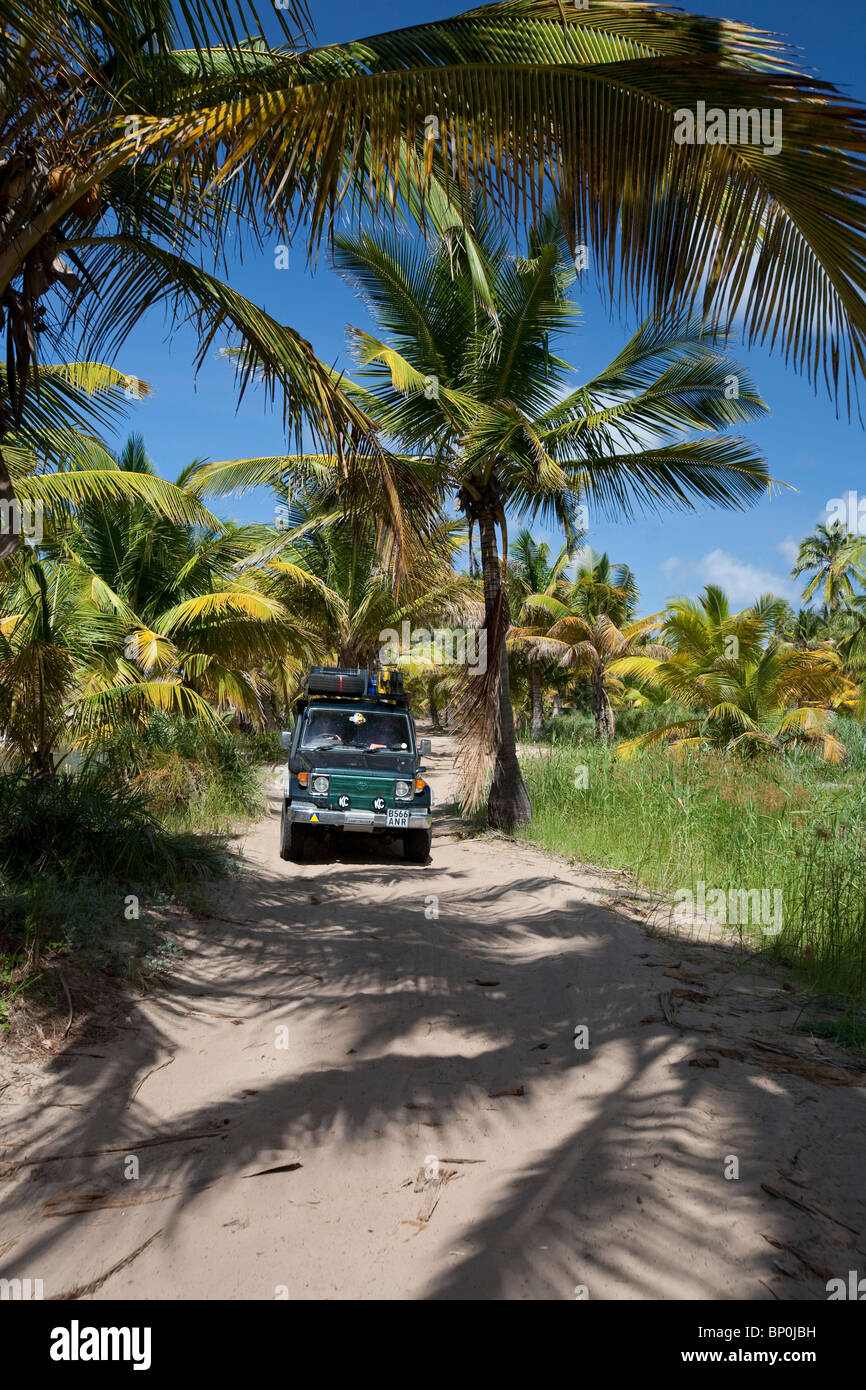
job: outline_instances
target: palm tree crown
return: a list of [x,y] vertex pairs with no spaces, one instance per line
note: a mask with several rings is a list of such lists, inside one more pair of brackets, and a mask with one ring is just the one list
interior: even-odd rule
[[[765,409],[750,378],[739,367],[739,396],[731,397],[724,388],[733,365],[713,333],[691,320],[668,319],[643,326],[609,367],[586,386],[571,390],[569,364],[557,353],[558,341],[575,323],[576,309],[567,292],[575,277],[554,224],[547,220],[532,234],[525,256],[514,257],[482,216],[466,231],[451,225],[423,247],[391,234],[339,237],[336,263],[360,292],[386,337],[352,329],[363,386],[346,388],[403,448],[426,457],[480,536],[486,615],[488,672],[476,691],[466,730],[477,746],[496,754],[488,814],[494,824],[513,824],[526,819],[530,811],[517,764],[505,649],[509,605],[501,577],[508,573],[507,516],[561,523],[570,547],[578,540],[578,508],[586,502],[616,512],[664,504],[689,507],[697,500],[742,507],[767,492],[765,464],[744,440],[722,433],[729,425],[762,415]],[[481,794],[483,762],[477,760],[469,777],[470,799]],[[594,580],[585,574],[582,589],[591,594]],[[608,565],[601,583],[614,587]]]
[[838,523],[831,526],[818,525],[814,533],[804,538],[800,544],[796,561],[791,572],[794,578],[807,574],[813,575],[803,593],[803,600],[810,600],[820,589],[823,602],[824,615],[827,619],[855,595],[854,580],[866,583],[866,540],[861,536],[849,532]]
[[612,663],[611,672],[662,690],[680,704],[697,712],[695,717],[670,723],[619,745],[622,756],[661,741],[681,749],[713,747],[723,750],[752,749],[802,742],[818,745],[827,761],[839,761],[845,750],[832,731],[833,709],[853,694],[837,654],[828,648],[804,651],[780,641],[774,632],[786,604],[770,594],[738,613],[732,613],[726,594],[716,586],[708,586],[699,600],[677,599],[669,607],[661,626],[664,639],[671,649],[666,655],[629,654]]

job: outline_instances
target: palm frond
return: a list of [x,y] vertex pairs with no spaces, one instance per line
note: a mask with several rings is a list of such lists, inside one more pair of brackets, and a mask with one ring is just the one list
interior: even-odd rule
[[82,506],[117,501],[143,501],[154,513],[179,524],[196,525],[218,530],[222,524],[190,493],[162,479],[147,475],[127,473],[118,469],[74,469],[64,473],[46,473],[17,480],[16,487],[20,499],[39,503],[59,517],[69,517]]

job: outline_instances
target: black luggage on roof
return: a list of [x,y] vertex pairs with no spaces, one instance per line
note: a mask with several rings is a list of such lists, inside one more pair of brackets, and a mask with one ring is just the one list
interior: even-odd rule
[[391,668],[376,671],[367,669],[328,667],[312,667],[304,682],[304,698],[317,697],[364,699],[396,705],[408,708],[408,699],[405,692],[402,671]]
[[365,670],[338,668],[312,667],[306,681],[307,694],[338,695],[363,698],[368,693],[369,673]]

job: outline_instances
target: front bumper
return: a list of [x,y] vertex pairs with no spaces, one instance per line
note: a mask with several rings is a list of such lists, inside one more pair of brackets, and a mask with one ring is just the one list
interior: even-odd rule
[[429,808],[418,810],[410,808],[408,826],[400,828],[387,825],[386,813],[376,813],[372,811],[344,811],[321,808],[312,803],[294,801],[285,805],[287,821],[302,825],[309,824],[343,828],[352,832],[365,833],[382,832],[401,833],[405,830],[430,829],[432,825],[432,814]]

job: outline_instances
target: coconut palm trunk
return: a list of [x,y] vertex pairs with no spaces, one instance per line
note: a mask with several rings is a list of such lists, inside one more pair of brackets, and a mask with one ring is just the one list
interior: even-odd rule
[[36,678],[34,684],[38,702],[38,712],[36,724],[36,733],[30,759],[30,771],[33,776],[44,778],[55,776],[55,766],[53,752],[53,741],[48,714],[44,672],[41,659],[36,662]]
[[485,608],[485,627],[488,665],[498,661],[499,674],[497,713],[495,724],[495,757],[493,781],[488,804],[488,823],[495,828],[507,829],[526,824],[531,820],[531,802],[521,775],[517,754],[514,717],[510,694],[509,668],[505,640],[508,624],[508,602],[502,583],[502,569],[497,545],[496,532],[497,518],[504,529],[504,517],[498,518],[492,507],[482,505],[477,512],[481,544],[481,558]]
[[428,711],[432,729],[436,733],[440,733],[444,732],[439,713],[434,693],[431,689],[428,693]]
[[603,664],[599,663],[598,669],[593,675],[593,706],[595,721],[595,737],[598,742],[609,742],[613,739],[615,730],[615,715],[605,685],[604,677],[605,673]]
[[534,742],[540,741],[544,734],[543,706],[541,674],[537,664],[533,662],[529,665],[530,700],[531,720],[531,737]]
[[20,536],[14,525],[14,515],[15,495],[11,479],[1,452],[0,455],[0,562],[16,551],[20,542]]
[[277,718],[275,705],[273,695],[269,689],[264,688],[261,698],[261,712],[263,725],[264,729],[273,730],[280,728],[280,724]]

